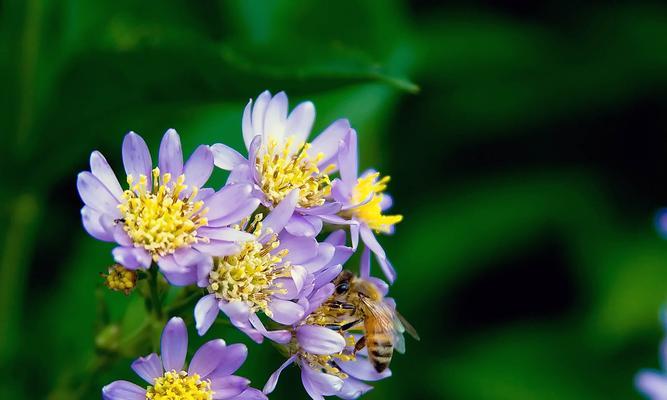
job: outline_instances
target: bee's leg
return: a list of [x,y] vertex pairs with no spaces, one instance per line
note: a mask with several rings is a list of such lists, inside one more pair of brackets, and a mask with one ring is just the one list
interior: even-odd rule
[[333,323],[331,324],[327,324],[323,326],[326,328],[332,330],[341,330],[341,324]]
[[355,353],[361,350],[365,347],[366,343],[366,336],[362,336],[356,343],[355,345],[354,352]]
[[350,322],[341,326],[340,328],[343,332],[344,331],[348,330],[356,325],[362,321],[362,319],[357,319],[357,320]]
[[357,308],[353,305],[354,304],[338,301],[332,301],[328,303],[329,307],[337,309],[354,310]]

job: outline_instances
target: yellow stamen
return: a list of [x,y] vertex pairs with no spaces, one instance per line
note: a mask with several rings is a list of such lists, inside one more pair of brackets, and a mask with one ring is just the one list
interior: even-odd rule
[[293,189],[299,189],[298,207],[313,207],[322,205],[325,201],[325,197],[329,195],[331,187],[328,171],[332,170],[334,166],[329,166],[321,172],[316,165],[323,159],[324,155],[320,153],[311,159],[306,151],[312,146],[308,143],[303,145],[293,154],[289,154],[295,140],[291,135],[283,144],[272,139],[268,142],[266,152],[262,155],[258,155],[255,161],[260,178],[262,190],[271,202],[276,205],[288,195]]
[[174,371],[164,372],[164,375],[155,379],[154,385],[147,388],[146,399],[157,400],[173,400],[177,399],[184,400],[212,400],[214,392],[210,388],[211,383],[210,380],[201,380],[198,374],[189,375],[184,371],[178,372]]
[[389,233],[393,225],[403,220],[403,215],[382,215],[381,204],[384,196],[382,193],[386,188],[391,177],[386,176],[378,181],[379,173],[372,173],[358,179],[357,184],[353,190],[352,201],[356,204],[360,203],[371,197],[368,202],[349,211],[347,213],[356,216],[356,218],[366,223],[372,229],[379,233]]
[[131,175],[126,178],[130,189],[123,193],[123,202],[118,206],[123,218],[116,222],[123,223],[123,227],[136,247],[143,247],[150,253],[155,261],[161,256],[173,253],[179,248],[199,242],[205,242],[209,239],[197,236],[197,229],[208,224],[207,218],[203,217],[209,211],[204,206],[204,201],[192,201],[198,192],[198,188],[193,187],[189,196],[184,198],[179,197],[188,186],[184,184],[185,176],[181,175],[173,182],[170,174],[166,173],[161,176],[159,169],[155,168],[152,172],[153,182],[152,189],[147,188],[147,177],[141,174],[139,181],[136,185],[134,179]]
[[280,245],[277,235],[262,229],[262,214],[257,214],[251,224],[247,227],[247,231],[259,238],[263,235],[271,235],[268,239],[262,242],[255,240],[245,242],[240,252],[234,255],[214,258],[214,266],[209,276],[208,292],[214,294],[217,298],[229,301],[243,301],[249,304],[253,311],[261,310],[270,318],[272,314],[268,307],[271,295],[280,292],[285,293],[285,289],[282,289],[273,284],[276,278],[289,276],[290,263],[282,261],[288,252],[286,248],[274,254],[270,253]]
[[[349,376],[337,367],[336,360],[351,361],[356,359],[355,353],[345,349],[339,353],[327,355],[317,355],[309,353],[298,347],[298,343],[294,342],[290,348],[291,354],[297,354],[301,360],[312,368],[319,371],[336,376],[342,379],[346,379]],[[328,326],[340,323],[341,319],[349,315],[347,310],[336,309],[326,306],[326,302],[311,313],[304,323],[310,325]],[[344,338],[348,348],[353,348],[356,342],[354,336],[350,335],[346,335],[341,331],[337,332]]]
[[116,264],[108,268],[108,274],[101,274],[101,276],[105,278],[105,286],[114,291],[122,291],[127,295],[136,287],[137,275],[135,271],[129,270],[118,264]]

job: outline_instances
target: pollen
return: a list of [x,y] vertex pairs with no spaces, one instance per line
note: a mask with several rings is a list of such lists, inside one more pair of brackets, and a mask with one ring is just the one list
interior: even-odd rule
[[334,166],[330,165],[321,172],[317,166],[324,156],[321,152],[312,159],[307,152],[312,146],[308,143],[304,144],[292,155],[290,151],[294,143],[294,139],[290,136],[282,145],[275,140],[269,140],[266,152],[256,158],[256,165],[260,178],[260,185],[267,198],[275,205],[285,198],[292,190],[299,189],[298,206],[306,208],[323,205],[326,197],[330,194],[331,184],[328,172],[332,170]]
[[179,175],[174,182],[169,172],[161,175],[158,167],[152,171],[152,188],[148,188],[146,175],[140,175],[138,182],[131,175],[126,178],[130,188],[123,193],[123,200],[118,207],[123,217],[115,222],[123,224],[123,228],[133,242],[135,247],[144,247],[152,256],[155,262],[159,257],[174,253],[177,249],[199,242],[207,242],[208,239],[197,235],[197,228],[206,226],[208,222],[205,216],[208,211],[204,206],[204,202],[191,200],[198,194],[198,188],[192,186],[190,195],[184,197],[180,196],[188,187],[185,183],[185,175]]
[[[345,379],[349,376],[341,370],[336,363],[338,361],[352,361],[356,359],[354,352],[344,351],[338,353],[327,355],[320,355],[309,353],[300,348],[296,354],[300,359],[302,363],[307,365],[311,368],[320,372],[336,376],[342,379]],[[351,343],[352,348],[354,345],[354,339],[351,335],[352,341],[346,340],[346,342]]]
[[380,173],[372,173],[358,179],[357,183],[353,190],[352,201],[357,204],[362,202],[371,197],[369,201],[362,205],[350,210],[350,213],[355,215],[358,219],[366,223],[372,229],[378,233],[389,233],[393,225],[402,221],[403,215],[383,215],[381,206],[384,196],[382,192],[386,189],[390,177],[386,176],[378,180]]
[[105,278],[105,286],[114,291],[119,291],[123,292],[127,295],[136,287],[137,275],[135,271],[129,270],[118,264],[116,264],[108,268],[108,274],[101,274],[101,276]]
[[[228,301],[243,301],[249,304],[252,311],[262,311],[271,318],[272,314],[268,308],[271,295],[278,293],[285,293],[285,289],[274,283],[276,278],[289,276],[290,263],[282,260],[289,253],[287,249],[272,253],[280,244],[276,234],[267,229],[262,228],[262,214],[257,214],[245,230],[254,234],[256,239],[245,242],[240,252],[234,255],[222,257],[214,257],[214,265],[209,277],[208,291],[218,298]],[[239,225],[234,227],[240,229]]]
[[211,389],[211,385],[210,380],[201,380],[198,374],[189,375],[184,371],[178,372],[174,371],[164,372],[164,375],[155,379],[154,385],[147,388],[146,395],[146,399],[157,400],[212,400],[214,392]]

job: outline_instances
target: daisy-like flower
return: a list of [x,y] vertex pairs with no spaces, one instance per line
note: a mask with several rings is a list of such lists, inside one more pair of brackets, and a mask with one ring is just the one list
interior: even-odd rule
[[[667,400],[667,337],[661,343],[659,352],[660,356],[661,371],[659,371],[648,369],[641,370],[635,377],[635,383],[638,390],[648,398],[652,400]],[[665,330],[667,331],[667,311],[663,310],[661,319]]]
[[281,373],[286,367],[294,363],[300,367],[303,387],[313,400],[321,400],[325,396],[335,396],[345,399],[355,399],[373,388],[364,381],[376,381],[391,376],[391,371],[387,368],[379,374],[369,361],[366,348],[356,353],[353,349],[360,336],[327,328],[318,324],[319,320],[327,320],[326,316],[319,314],[325,311],[320,306],[334,295],[334,286],[330,281],[340,272],[340,268],[335,268],[328,272],[324,272],[318,279],[320,286],[315,289],[309,299],[308,316],[294,328],[294,338],[287,346],[289,357],[270,377],[263,390],[266,395],[275,389]]
[[[340,178],[335,179],[332,184],[332,197],[343,206],[338,216],[323,216],[325,222],[337,224],[350,224],[350,229],[352,245],[355,249],[360,235],[366,247],[374,253],[379,264],[387,279],[393,283],[396,277],[395,269],[389,261],[384,250],[377,240],[374,233],[383,234],[393,234],[395,224],[401,221],[403,217],[399,215],[387,215],[383,213],[392,206],[392,199],[385,191],[389,180],[388,176],[381,178],[379,173],[369,169],[359,177],[358,170],[357,137],[356,131],[352,129],[348,133],[346,139],[340,141],[340,149],[338,155],[338,162],[340,166]],[[362,276],[366,272],[362,269]]]
[[196,282],[196,264],[205,260],[205,255],[225,255],[239,250],[239,242],[253,237],[228,227],[253,212],[260,202],[252,196],[252,186],[248,184],[227,185],[217,192],[210,188],[202,188],[213,171],[213,155],[208,145],[199,146],[184,165],[180,139],[175,130],[169,129],[161,141],[157,167],[152,169],[151,156],[145,141],[133,131],[124,137],[122,155],[128,188],[124,190],[103,155],[96,151],[91,154],[89,170],[78,174],[77,185],[79,194],[85,204],[81,211],[84,227],[90,235],[100,240],[119,243],[113,251],[114,260],[127,269],[147,268],[156,261],[167,279],[174,285],[184,285]]
[[186,325],[182,319],[174,317],[166,325],[162,333],[161,344],[161,357],[154,353],[136,360],[132,364],[132,369],[149,384],[143,387],[130,382],[121,380],[113,382],[102,389],[103,400],[169,400],[176,399],[213,400],[232,399],[236,400],[267,399],[261,392],[248,386],[250,381],[240,376],[232,375],[243,363],[247,356],[247,348],[242,344],[227,345],[222,339],[211,340],[200,347],[195,353],[186,370],[185,362],[188,345],[188,339]]
[[[277,205],[294,189],[299,189],[297,209],[301,215],[326,215],[336,213],[341,207],[330,201],[331,184],[329,175],[338,169],[335,163],[340,141],[344,139],[350,128],[349,122],[344,119],[335,121],[311,142],[307,142],[315,117],[315,106],[309,101],[301,103],[288,115],[288,100],[285,93],[281,92],[272,97],[266,90],[254,102],[250,100],[243,113],[242,124],[243,137],[248,153],[248,159],[224,144],[216,144],[212,146],[216,167],[231,171],[230,182],[249,182],[254,184],[264,205],[271,208]],[[318,224],[298,217],[294,224]]]
[[198,285],[207,289],[209,294],[201,298],[195,307],[195,319],[198,332],[202,335],[211,327],[220,310],[229,317],[232,324],[247,334],[258,343],[265,337],[280,343],[291,341],[291,333],[284,329],[268,331],[256,313],[261,312],[278,324],[288,326],[302,319],[306,311],[306,302],[301,299],[313,289],[314,274],[329,267],[330,262],[343,258],[342,253],[351,254],[351,250],[343,246],[337,241],[318,243],[314,237],[295,236],[283,230],[293,212],[298,200],[298,190],[294,190],[265,217],[257,213],[252,221],[247,221],[235,228],[251,233],[255,239],[245,242],[239,252],[222,257],[213,257],[211,265],[200,264]]

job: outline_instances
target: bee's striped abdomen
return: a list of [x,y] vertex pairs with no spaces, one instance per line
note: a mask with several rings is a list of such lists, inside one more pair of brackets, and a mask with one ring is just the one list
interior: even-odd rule
[[393,347],[392,336],[386,332],[372,332],[366,331],[366,344],[370,360],[373,366],[377,372],[382,372],[387,368],[392,358],[393,352]]

